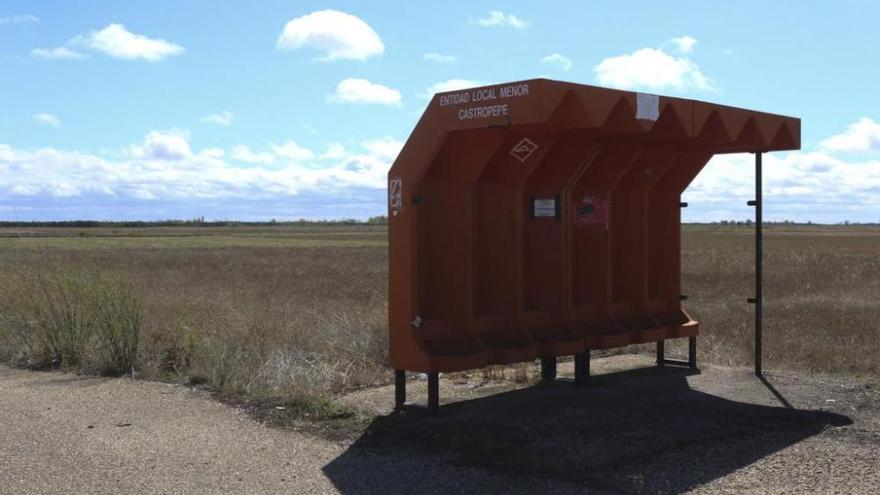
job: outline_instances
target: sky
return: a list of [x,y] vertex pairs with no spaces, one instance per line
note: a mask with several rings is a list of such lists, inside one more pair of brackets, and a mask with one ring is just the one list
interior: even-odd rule
[[[880,222],[880,29],[880,2],[869,0],[808,1],[694,1],[448,2],[164,1],[1,0],[0,5],[0,220],[138,219],[280,220],[304,218],[365,218],[386,213],[386,173],[434,92],[539,77],[684,97],[802,118],[802,150],[765,156],[765,219],[823,222]],[[753,156],[727,155],[714,158],[685,193],[684,221],[743,220],[754,214],[744,203],[753,196]]]

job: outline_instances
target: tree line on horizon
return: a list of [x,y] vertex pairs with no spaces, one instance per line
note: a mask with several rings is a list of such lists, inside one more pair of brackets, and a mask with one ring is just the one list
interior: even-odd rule
[[[368,225],[387,225],[389,219],[384,215],[370,217],[366,220],[350,218],[336,219],[314,219],[251,221],[226,220],[206,221],[203,217],[186,220],[172,220],[140,221],[124,220],[114,221],[92,220],[30,221],[0,221],[0,228],[44,227],[53,228],[139,228],[162,227],[197,227],[274,226],[345,226]],[[880,223],[843,221],[832,224],[815,223],[811,221],[801,222],[789,220],[781,221],[764,221],[764,225],[803,226],[826,225],[851,226],[880,226]],[[752,219],[745,220],[724,220],[708,222],[688,222],[684,225],[748,226],[755,225]]]
[[137,228],[160,227],[223,227],[246,226],[319,226],[323,225],[332,226],[357,225],[387,225],[387,217],[383,215],[370,217],[365,220],[351,218],[339,219],[307,219],[289,220],[247,221],[228,220],[206,221],[203,217],[189,220],[176,220],[172,219],[151,221],[129,220],[110,221],[98,220],[27,221],[0,221],[0,228],[19,227],[48,227],[71,228]]

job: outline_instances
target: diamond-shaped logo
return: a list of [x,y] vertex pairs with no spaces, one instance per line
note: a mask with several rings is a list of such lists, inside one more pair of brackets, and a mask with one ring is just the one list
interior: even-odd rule
[[529,139],[527,138],[523,138],[510,150],[510,154],[516,158],[521,162],[525,162],[537,149],[539,146]]

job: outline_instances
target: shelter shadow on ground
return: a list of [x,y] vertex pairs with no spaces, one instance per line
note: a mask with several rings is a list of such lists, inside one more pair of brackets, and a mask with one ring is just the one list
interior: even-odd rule
[[[853,420],[840,414],[749,404],[727,400],[692,389],[686,380],[691,371],[671,368],[646,368],[597,376],[591,389],[577,389],[565,383],[529,388],[443,406],[435,417],[414,409],[377,418],[361,437],[343,454],[324,467],[324,472],[342,493],[385,493],[389,489],[384,480],[399,479],[413,459],[424,459],[434,472],[451,472],[457,467],[478,468],[492,475],[502,474],[523,480],[513,491],[528,491],[536,479],[555,480],[579,489],[590,488],[600,492],[632,492],[677,493],[710,482],[832,427],[850,425]],[[494,490],[470,475],[455,482],[444,481],[428,472],[413,472],[406,481],[412,494],[453,488],[462,492]],[[387,462],[375,462],[377,457],[385,458]]]

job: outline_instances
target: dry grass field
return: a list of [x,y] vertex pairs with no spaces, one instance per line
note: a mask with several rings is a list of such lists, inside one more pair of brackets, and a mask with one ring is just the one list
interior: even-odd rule
[[[765,230],[765,256],[764,359],[766,368],[872,375],[880,375],[880,229],[843,227],[796,227],[774,226]],[[754,294],[754,239],[751,229],[743,227],[686,227],[682,241],[683,291],[690,296],[685,305],[702,325],[701,353],[712,362],[734,365],[751,364],[754,311],[745,301]]]
[[[62,229],[0,229],[0,360],[30,367],[60,367],[88,373],[116,373],[132,371],[142,377],[204,384],[214,389],[248,398],[304,398],[320,402],[340,393],[388,381],[385,332],[387,263],[386,230],[383,226],[237,227],[216,228]],[[765,368],[878,376],[880,367],[880,229],[845,227],[779,227],[766,229]],[[745,301],[753,292],[753,236],[746,227],[686,226],[683,236],[683,291],[690,296],[685,306],[703,325],[700,358],[723,364],[745,365],[751,362],[753,309]],[[521,379],[529,374],[529,365],[514,368]]]

